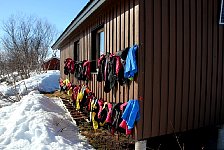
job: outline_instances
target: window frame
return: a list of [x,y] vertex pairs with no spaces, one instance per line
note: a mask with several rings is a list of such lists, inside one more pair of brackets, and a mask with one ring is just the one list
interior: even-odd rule
[[[105,30],[103,25],[101,25],[101,26],[92,31],[92,36],[91,41],[92,39],[91,54],[91,64],[92,62],[91,69],[91,73],[96,73],[98,72],[97,65],[97,61],[100,57],[100,33],[103,32],[104,36],[103,40],[104,52],[105,54]],[[95,57],[94,55],[95,53]]]
[[[79,61],[80,59],[79,55],[80,51],[80,40],[78,40],[74,42],[73,55],[73,60],[75,61]],[[75,57],[75,50],[76,52],[76,60]]]

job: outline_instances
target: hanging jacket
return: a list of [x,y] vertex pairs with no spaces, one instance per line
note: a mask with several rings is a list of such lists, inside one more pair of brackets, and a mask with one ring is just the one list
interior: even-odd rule
[[71,73],[72,74],[74,74],[74,62],[71,58],[67,58],[64,62],[64,74],[67,75]]
[[105,57],[105,61],[104,72],[104,80],[107,81],[108,79],[109,72],[108,71],[108,63],[110,60],[109,54],[108,53]]
[[105,61],[104,72],[104,76],[105,82],[104,91],[105,93],[109,93],[110,92],[110,88],[109,73],[109,65],[110,57],[108,53],[105,57]]
[[102,99],[99,99],[98,102],[99,107],[98,118],[100,119],[101,118],[101,114],[103,107],[104,103]]
[[[125,120],[123,119],[119,126],[120,127],[124,129],[126,133],[126,135],[131,135],[132,134],[132,130],[129,130],[127,124]],[[120,104],[120,109],[122,113],[123,113],[128,103],[126,102],[124,103],[121,105]]]
[[104,126],[105,125],[108,112],[108,106],[106,101],[103,105],[102,111],[101,111],[99,120],[100,126]]
[[[92,110],[91,109],[91,101],[93,98],[92,92],[88,90],[86,90],[87,96],[87,100],[85,104],[87,112],[88,111]],[[87,89],[88,89],[88,88],[87,87]]]
[[117,55],[120,56],[121,60],[124,61],[126,60],[128,52],[130,47],[128,47],[123,50],[117,52]]
[[121,107],[122,103],[119,103],[115,104],[112,110],[112,116],[113,122],[112,123],[112,127],[116,128],[114,129],[117,130],[119,126],[119,125],[121,122],[122,121],[121,114],[120,105]]
[[93,127],[95,131],[98,127],[98,121],[97,114],[99,110],[98,100],[97,99],[93,99],[91,103],[91,111],[90,116],[93,126]]
[[84,95],[81,90],[80,91],[77,96],[76,103],[76,110],[80,110],[80,103],[82,100]]
[[127,124],[125,120],[122,120],[122,121],[119,126],[120,127],[124,129],[125,129],[126,135],[131,135],[132,134],[132,130],[130,128],[129,130]]
[[140,118],[139,105],[139,104],[138,100],[129,100],[124,112],[122,116],[122,120],[123,118],[126,122],[128,127],[128,129],[130,129],[134,128],[134,124],[136,120],[137,122]]
[[79,89],[78,85],[77,87],[76,85],[73,89],[72,98],[73,101],[76,101]]
[[67,91],[67,95],[70,96],[72,96],[73,90],[71,86]]
[[114,55],[110,55],[108,59],[107,60],[107,69],[106,73],[107,77],[105,83],[104,91],[107,93],[109,93],[111,89],[115,86],[117,80],[116,71],[116,57],[115,59]]
[[70,58],[68,58],[64,60],[64,74],[67,75],[69,74],[69,69],[67,64],[69,59]]
[[64,85],[63,81],[64,80],[60,78],[59,82],[60,88],[60,92],[67,90],[66,89],[66,85]]
[[112,109],[113,105],[110,103],[108,103],[108,112],[106,120],[107,123],[112,123]]
[[66,79],[64,80],[63,81],[63,86],[64,84],[63,88],[66,93],[68,89],[69,90],[71,86],[71,84],[69,80],[70,79]]
[[77,61],[75,64],[75,77],[79,80],[83,80],[83,61]]
[[117,56],[121,57],[120,58],[120,61],[122,65],[120,69],[119,68],[118,77],[118,81],[120,85],[126,84],[128,82],[127,78],[124,77],[124,71],[125,63],[129,49],[129,47],[125,48],[124,50],[117,52]]
[[86,87],[83,92],[83,98],[80,102],[80,110],[82,111],[85,106],[87,106],[87,102],[88,104],[87,100],[87,96]]
[[89,80],[91,79],[91,75],[90,62],[89,61],[85,61],[83,64],[83,73],[84,79]]
[[106,62],[105,55],[101,55],[101,56],[98,60],[98,68],[97,81],[100,82],[105,81],[104,75],[105,63]]
[[121,62],[121,58],[118,56],[114,56],[116,61],[116,74],[118,77],[120,69],[123,67]]
[[136,52],[138,48],[138,47],[139,46],[135,45],[129,49],[125,64],[124,71],[124,77],[127,78],[133,78],[134,76],[136,72],[137,74],[137,65],[136,56]]
[[120,76],[118,76],[122,68],[122,63],[121,65],[119,56],[116,56],[112,54],[108,57],[107,56],[106,62],[107,60],[107,65],[106,69],[107,67],[106,73],[107,79],[106,77],[105,83],[104,92],[109,93],[111,89],[112,89],[116,86],[118,79],[119,81],[118,77]]
[[74,74],[75,69],[74,68],[74,61],[72,60],[68,63],[70,63],[70,73],[73,74]]
[[64,80],[60,78],[59,83],[60,87],[64,86],[63,81]]

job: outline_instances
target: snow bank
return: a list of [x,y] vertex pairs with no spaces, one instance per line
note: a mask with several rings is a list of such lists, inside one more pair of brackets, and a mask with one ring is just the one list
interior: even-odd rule
[[20,81],[16,83],[16,90],[14,86],[11,86],[5,89],[2,89],[0,86],[0,90],[4,95],[8,95],[11,96],[15,94],[15,92],[19,93],[20,94],[24,95],[30,92],[31,91],[35,90],[39,90],[45,92],[52,92],[58,89],[59,89],[59,85],[60,71],[56,70],[51,70],[46,73],[43,73],[38,75],[34,75],[31,77],[27,79]]
[[63,107],[61,101],[58,99],[50,99],[42,95],[37,92],[33,91],[28,94],[29,95],[24,96],[22,100],[9,106],[4,107],[0,109],[0,149],[4,149],[8,150],[15,149],[21,149],[28,150],[32,149],[39,150],[49,150],[53,149],[61,150],[78,149],[76,150],[85,149],[93,149],[86,141],[78,132],[77,126],[71,121],[71,117],[67,113]]

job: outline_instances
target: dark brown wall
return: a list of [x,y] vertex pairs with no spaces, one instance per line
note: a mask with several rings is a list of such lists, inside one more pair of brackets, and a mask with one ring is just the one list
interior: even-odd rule
[[[99,25],[104,24],[105,34],[105,47],[107,52],[113,53],[135,44],[139,44],[140,48],[138,52],[138,78],[128,86],[121,86],[107,94],[103,92],[104,81],[101,83],[96,81],[96,74],[92,74],[91,80],[89,86],[98,98],[103,98],[110,102],[123,102],[141,97],[140,103],[141,118],[137,125],[136,132],[136,139],[142,139],[171,133],[184,131],[224,123],[224,103],[223,99],[224,95],[223,80],[224,67],[223,48],[223,26],[218,24],[220,3],[220,0],[121,0],[119,1],[107,1],[101,8],[96,11],[64,41],[61,47],[61,60],[63,60],[69,57],[73,58],[74,42],[80,39],[80,60],[90,60],[91,52],[91,31]],[[61,76],[65,78],[63,74],[63,61],[61,61]],[[76,80],[72,79],[76,83],[81,83]]]
[[143,116],[138,124],[138,139],[146,138],[156,136],[172,133],[173,131],[177,132],[224,123],[224,103],[223,99],[224,95],[223,81],[223,65],[224,61],[223,54],[223,26],[218,24],[220,7],[220,0],[142,0],[140,3],[140,37],[141,49],[139,53],[141,59],[139,71],[139,95],[145,99],[141,103],[141,111]]

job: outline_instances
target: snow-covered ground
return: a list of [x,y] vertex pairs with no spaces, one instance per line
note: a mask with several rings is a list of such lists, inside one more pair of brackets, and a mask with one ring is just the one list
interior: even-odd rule
[[[27,79],[18,82],[17,81],[15,86],[7,86],[6,82],[0,83],[0,91],[1,93],[14,99],[15,99],[15,93],[17,93],[21,95],[21,96],[26,95],[30,92],[36,90],[48,92],[51,92],[56,90],[59,89],[59,83],[58,81],[60,76],[60,72],[55,70],[51,71],[51,70],[46,73],[39,74],[33,73],[31,73],[31,77]],[[0,106],[10,105],[10,103],[4,102],[8,100],[2,99],[0,97]]]
[[[39,93],[36,89],[40,89],[43,91],[50,92],[58,88],[59,71],[48,71],[48,73],[37,75],[25,80],[21,81],[17,83],[18,85],[17,89],[23,96],[19,102],[13,103],[11,105],[0,108],[0,149],[13,150],[11,149],[24,150],[69,150],[78,149],[76,150],[85,149],[93,149],[91,145],[89,145],[84,137],[79,134],[78,129],[71,117],[66,110],[63,105],[60,99],[54,98],[49,98]],[[8,87],[5,83],[0,84],[0,91],[5,94],[13,95],[12,87]],[[25,82],[22,87],[22,82]]]
[[[51,92],[54,91],[59,88],[59,84],[58,79],[59,81],[60,72],[55,70],[56,71],[52,71],[52,70],[46,73],[38,74],[32,73],[30,78],[28,79],[23,80],[16,83],[16,91],[20,94],[25,94],[31,91],[39,89],[39,90],[47,92]],[[1,85],[0,86],[0,90],[3,94],[8,95],[12,95],[15,91],[15,86],[10,86],[2,90]],[[4,82],[2,85],[3,86],[5,86]]]

